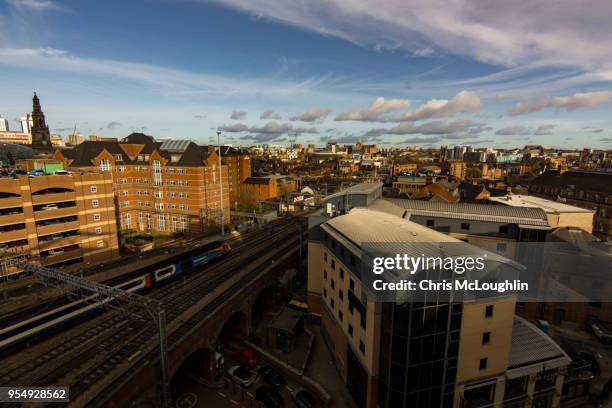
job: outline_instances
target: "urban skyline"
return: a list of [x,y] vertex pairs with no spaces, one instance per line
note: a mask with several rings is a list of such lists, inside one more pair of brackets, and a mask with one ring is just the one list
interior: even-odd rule
[[[216,130],[222,130],[226,144],[247,145],[262,143],[285,143],[297,133],[297,143],[376,143],[382,147],[418,145],[424,147],[465,144],[506,148],[535,144],[564,148],[610,148],[612,141],[610,111],[612,98],[611,57],[603,45],[612,31],[596,21],[611,11],[602,1],[589,5],[555,7],[552,17],[546,1],[530,8],[505,6],[498,16],[487,7],[458,7],[453,1],[444,7],[389,4],[385,12],[356,2],[315,2],[305,12],[298,2],[284,7],[273,1],[157,2],[110,3],[102,10],[80,2],[41,0],[7,0],[0,3],[0,74],[7,79],[0,97],[0,112],[13,130],[20,127],[17,121],[27,110],[31,90],[42,96],[52,133],[67,135],[76,127],[83,134],[122,137],[137,130],[160,138],[190,139],[202,144],[212,143]],[[500,18],[509,13],[516,17],[521,33]],[[103,25],[106,18],[114,19],[112,29]],[[563,31],[552,22],[563,22]]]

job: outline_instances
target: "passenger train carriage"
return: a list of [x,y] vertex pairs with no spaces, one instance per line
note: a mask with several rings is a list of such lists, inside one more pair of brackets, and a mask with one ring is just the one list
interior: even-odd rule
[[[222,241],[215,241],[174,255],[154,265],[138,268],[121,276],[102,283],[129,292],[141,292],[158,285],[162,285],[182,275],[197,271],[207,264],[224,257],[231,251],[230,245]],[[7,349],[16,347],[68,324],[78,318],[95,311],[104,304],[113,301],[111,297],[95,303],[90,303],[94,297],[90,297],[73,301],[64,298],[61,302],[55,302],[52,310],[36,312],[35,316],[16,322],[13,317],[0,319],[0,352]]]

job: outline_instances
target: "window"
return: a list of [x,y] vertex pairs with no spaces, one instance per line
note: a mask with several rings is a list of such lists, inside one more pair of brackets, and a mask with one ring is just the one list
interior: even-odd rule
[[92,200],[91,203],[92,207],[99,207],[99,201],[97,200]]
[[155,193],[154,194],[156,198],[161,198],[163,197],[163,193],[160,191],[155,191]]
[[334,298],[330,299],[330,305],[333,310],[334,308],[334,299],[332,299]]
[[90,188],[90,192],[92,193],[96,193],[97,191],[97,186],[91,186]]
[[500,226],[499,229],[499,233],[503,234],[507,234],[509,230],[508,226]]
[[355,265],[355,259],[354,255],[351,255],[350,258],[350,263],[351,265]]
[[500,252],[505,252],[507,248],[507,244],[505,243],[497,243],[497,251]]
[[157,226],[158,224],[158,230],[160,231],[164,231],[165,229],[165,220],[164,215],[160,214],[158,216],[158,221]]
[[340,278],[343,279],[344,277],[344,270],[342,269],[340,269]]
[[105,245],[104,246],[104,241],[102,240],[100,240],[96,242],[96,246],[99,248],[103,248]]
[[328,279],[327,278],[327,272],[328,271],[324,270],[324,274],[323,277],[324,275],[324,280]]
[[354,291],[355,283],[354,285],[354,280],[352,279],[350,279],[349,283],[349,287],[351,291]]
[[102,159],[100,162],[100,170],[103,171],[110,171],[112,170],[112,166],[111,165],[110,160],[106,159]]
[[338,317],[340,322],[344,321],[343,320],[343,313],[340,309],[338,312]]
[[360,341],[359,345],[359,349],[362,354],[365,354],[365,343],[364,345],[363,341]]
[[94,214],[93,219],[95,221],[100,221],[101,217],[100,214]]
[[461,230],[469,230],[470,228],[470,224],[468,223],[461,223]]
[[435,221],[433,219],[430,219],[426,220],[426,226],[429,227],[433,227],[435,225]]
[[493,305],[487,305],[485,311],[485,317],[487,318],[491,318],[493,315]]
[[343,292],[340,288],[339,293],[339,298],[342,302],[343,300]]
[[331,263],[331,268],[335,270],[335,260],[332,260]]
[[102,234],[102,228],[100,227],[96,227],[95,232],[97,234]]
[[162,175],[161,164],[159,160],[154,160],[153,163],[153,175],[154,185],[159,186],[163,185],[162,184]]
[[349,324],[348,327],[348,332],[351,337],[353,336],[353,328],[351,324]]
[[485,370],[487,368],[487,364],[488,360],[487,358],[481,358],[479,364],[480,371],[481,370]]
[[327,262],[327,254],[325,251],[324,256],[324,261]]
[[490,344],[490,339],[491,333],[489,332],[484,332],[482,338],[482,343],[483,345]]
[[335,289],[335,282],[332,278],[331,283],[332,290],[334,287]]

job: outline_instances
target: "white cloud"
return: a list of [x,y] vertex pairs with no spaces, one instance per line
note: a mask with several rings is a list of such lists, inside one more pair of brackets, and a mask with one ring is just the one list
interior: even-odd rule
[[524,126],[516,125],[517,126],[513,126],[502,128],[500,129],[495,132],[496,135],[530,135],[532,132],[528,128]]
[[570,96],[546,97],[519,103],[515,105],[510,112],[513,115],[518,115],[540,111],[547,108],[555,108],[570,111],[582,108],[593,108],[608,102],[612,102],[612,91],[597,91],[593,92],[577,93]]
[[[403,135],[412,134],[435,135],[442,135],[459,134],[465,132],[470,133],[472,138],[476,134],[486,129],[485,124],[476,122],[469,120],[457,120],[449,122],[439,121],[433,121],[420,124],[415,124],[411,122],[405,122],[390,128],[379,128],[370,130],[366,133],[368,136],[383,135]],[[474,132],[469,132],[474,129],[478,130]]]
[[38,12],[42,11],[51,10],[58,10],[62,8],[60,5],[53,1],[49,0],[7,0],[8,4],[15,8],[21,9],[25,9]]
[[[283,134],[291,133],[300,134],[304,133],[313,134],[319,133],[318,129],[314,127],[307,128],[295,127],[289,123],[269,122],[262,126],[250,126],[240,123],[220,126],[218,130],[222,132],[235,133],[239,133],[248,132],[256,135],[248,135],[243,138],[248,139],[256,139],[262,141],[267,140],[271,140]],[[266,138],[261,136],[266,135],[270,137]]]
[[327,89],[333,87],[327,81],[326,77],[306,79],[302,81],[284,81],[266,78],[251,78],[233,77],[194,72],[153,65],[116,60],[84,58],[70,54],[66,51],[50,48],[0,48],[0,66],[38,70],[49,72],[88,76],[92,78],[102,77],[106,80],[110,78],[147,85],[157,92],[193,96],[217,96],[229,97],[235,95],[259,97],[266,96],[276,96],[280,97],[319,94],[319,90],[325,82]]
[[231,121],[232,120],[242,120],[246,119],[247,113],[248,112],[243,111],[239,111],[233,110],[230,116]]
[[270,109],[265,111],[260,115],[260,119],[272,119],[279,120],[281,119],[281,115],[273,110]]
[[292,121],[314,122],[324,118],[332,111],[330,109],[326,108],[315,107],[311,107],[306,111],[298,115],[295,115],[289,118]]
[[534,65],[573,66],[605,76],[612,72],[612,55],[609,51],[609,45],[612,41],[612,25],[606,23],[612,15],[612,3],[608,1],[592,0],[558,2],[554,0],[519,0],[508,2],[492,2],[488,0],[432,0],[425,2],[417,0],[387,0],[383,6],[371,0],[296,0],[289,2],[278,0],[215,0],[220,3],[250,13],[260,18],[268,18],[377,49],[400,47],[413,52],[432,45],[450,53],[466,55],[485,62],[506,66]]
[[353,110],[342,113],[336,116],[335,121],[362,121],[369,122],[382,120],[384,114],[400,109],[408,109],[410,106],[410,101],[406,100],[395,99],[387,100],[383,97],[377,97],[367,110]]
[[451,116],[457,113],[466,112],[475,112],[481,110],[481,102],[479,97],[476,93],[464,90],[460,92],[450,100],[438,100],[434,99],[427,102],[412,112],[408,112],[401,115],[387,117],[389,121],[415,121],[432,118],[447,117]]

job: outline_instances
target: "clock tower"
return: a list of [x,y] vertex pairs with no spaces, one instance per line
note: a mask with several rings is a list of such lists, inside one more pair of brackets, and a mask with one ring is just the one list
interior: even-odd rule
[[32,101],[33,99],[33,108],[31,117],[32,121],[31,133],[32,137],[32,148],[42,150],[51,150],[52,148],[49,129],[46,123],[44,114],[41,108],[39,99],[35,92]]

